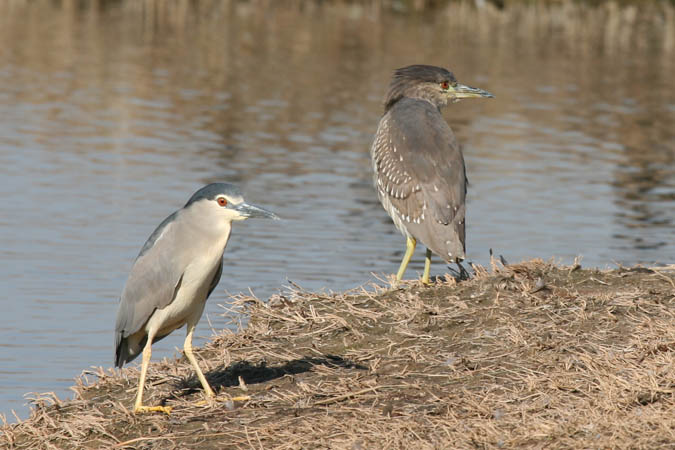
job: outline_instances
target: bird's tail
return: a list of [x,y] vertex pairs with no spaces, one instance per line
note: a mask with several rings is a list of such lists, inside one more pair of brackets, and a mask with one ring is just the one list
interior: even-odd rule
[[142,341],[133,343],[128,337],[125,338],[121,332],[116,332],[115,337],[115,353],[114,362],[115,366],[121,368],[124,364],[133,360],[140,354],[146,342],[147,338],[146,336]]

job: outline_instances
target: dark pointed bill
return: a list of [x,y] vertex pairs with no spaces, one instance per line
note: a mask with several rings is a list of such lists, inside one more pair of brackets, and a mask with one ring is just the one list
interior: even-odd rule
[[234,207],[233,209],[240,213],[243,216],[249,218],[268,218],[272,219],[279,220],[278,216],[270,211],[264,209],[253,205],[248,204],[244,202]]
[[454,98],[472,98],[481,97],[490,98],[494,98],[494,95],[484,90],[464,85],[458,83],[458,84],[453,87],[454,93]]

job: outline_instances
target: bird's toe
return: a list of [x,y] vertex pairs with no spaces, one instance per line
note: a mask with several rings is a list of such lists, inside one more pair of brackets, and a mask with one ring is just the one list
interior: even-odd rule
[[168,406],[147,406],[142,405],[134,407],[134,413],[137,414],[147,413],[154,412],[161,412],[170,415],[171,411],[172,411],[172,407]]

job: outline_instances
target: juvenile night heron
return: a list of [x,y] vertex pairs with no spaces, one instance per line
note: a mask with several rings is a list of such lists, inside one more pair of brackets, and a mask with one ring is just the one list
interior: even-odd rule
[[461,262],[465,253],[465,199],[467,184],[463,155],[452,131],[440,113],[441,108],[462,98],[494,96],[483,90],[459,84],[452,73],[443,68],[425,65],[413,65],[395,70],[384,104],[384,114],[380,121],[371,149],[375,185],[379,199],[398,229],[406,238],[407,249],[395,278],[400,282],[411,258],[418,240],[427,247],[422,283],[428,284],[432,251],[447,262]]
[[194,368],[207,396],[213,399],[215,395],[199,367],[192,351],[192,339],[194,330],[202,314],[206,301],[220,280],[223,270],[223,254],[230,235],[232,222],[257,217],[279,219],[276,215],[261,208],[245,203],[241,193],[237,187],[224,183],[212,183],[195,192],[185,206],[167,217],[148,238],[135,261],[121,296],[116,322],[115,341],[115,365],[120,368],[143,352],[142,365],[134,412],[158,411],[171,412],[169,407],[142,405],[142,397],[146,375],[151,355],[151,345],[187,323],[187,334],[184,345],[184,353]]

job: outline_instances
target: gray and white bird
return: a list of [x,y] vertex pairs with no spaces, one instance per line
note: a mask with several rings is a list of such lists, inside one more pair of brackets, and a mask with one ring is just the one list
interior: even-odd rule
[[431,253],[435,253],[447,262],[460,262],[465,256],[465,200],[467,185],[464,160],[460,147],[451,129],[441,115],[441,108],[462,98],[493,97],[489,92],[459,84],[451,72],[443,68],[425,65],[413,65],[395,70],[384,104],[384,114],[380,121],[370,150],[376,190],[380,201],[398,229],[406,238],[407,249],[396,276],[397,281],[401,280],[414,251],[417,241],[421,241],[427,248],[422,282],[427,284],[429,280]]
[[213,399],[215,395],[199,367],[192,351],[192,339],[195,328],[203,312],[206,301],[220,280],[223,270],[223,254],[231,232],[232,222],[256,217],[278,219],[272,212],[246,203],[237,187],[226,183],[214,183],[197,190],[183,207],[166,218],[149,237],[136,259],[122,293],[117,314],[115,334],[115,366],[120,367],[143,353],[142,365],[134,412],[159,411],[170,412],[170,407],[154,406],[144,406],[142,402],[143,390],[148,366],[151,356],[151,345],[186,324],[187,334],[184,345],[184,353],[194,368],[207,396]]

